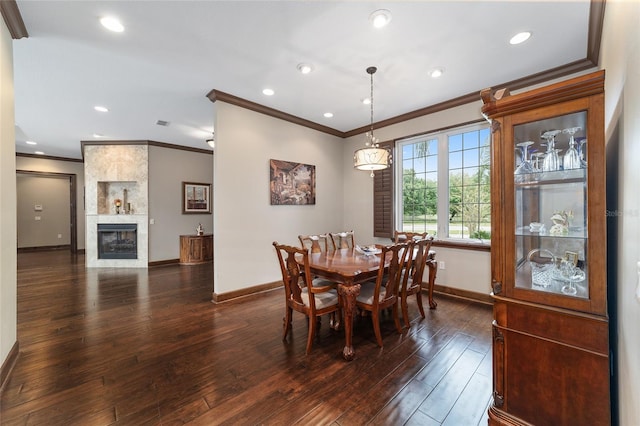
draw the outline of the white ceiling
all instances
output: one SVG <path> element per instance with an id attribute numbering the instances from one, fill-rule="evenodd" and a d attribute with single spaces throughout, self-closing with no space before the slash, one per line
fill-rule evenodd
<path id="1" fill-rule="evenodd" d="M 375 121 L 382 120 L 586 58 L 590 4 L 588 0 L 552 1 L 216 1 L 16 1 L 30 37 L 14 41 L 16 124 L 16 152 L 29 153 L 39 150 L 50 156 L 81 158 L 80 140 L 94 140 L 93 133 L 103 134 L 105 140 L 149 140 L 206 149 L 205 141 L 213 127 L 213 104 L 206 96 L 212 88 L 344 132 L 369 124 L 369 107 L 360 102 L 370 94 L 367 66 L 378 66 L 375 76 Z M 373 29 L 368 15 L 380 8 L 391 10 L 392 22 L 384 29 Z M 127 28 L 123 33 L 108 32 L 100 25 L 99 18 L 108 15 L 117 16 Z M 509 37 L 522 30 L 532 31 L 532 38 L 519 46 L 509 45 Z M 303 76 L 295 67 L 302 62 L 312 64 L 314 72 Z M 446 73 L 437 80 L 428 76 L 429 70 L 442 66 Z M 275 90 L 275 96 L 267 97 L 260 92 L 267 86 Z M 95 112 L 94 105 L 104 105 L 111 110 L 107 113 Z M 157 119 L 171 122 L 166 128 L 156 125 Z M 26 145 L 25 140 L 37 141 L 37 146 Z M 328 110 L 334 114 L 333 118 L 322 117 Z"/>

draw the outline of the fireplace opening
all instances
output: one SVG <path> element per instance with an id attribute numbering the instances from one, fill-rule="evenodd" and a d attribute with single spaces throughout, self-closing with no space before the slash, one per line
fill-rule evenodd
<path id="1" fill-rule="evenodd" d="M 98 224 L 98 259 L 137 259 L 137 224 Z"/>

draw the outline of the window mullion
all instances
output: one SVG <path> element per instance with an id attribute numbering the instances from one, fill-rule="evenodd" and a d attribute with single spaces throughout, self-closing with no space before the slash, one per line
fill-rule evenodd
<path id="1" fill-rule="evenodd" d="M 448 139 L 446 134 L 442 134 L 438 136 L 438 184 L 437 213 L 437 235 L 441 238 L 449 236 L 449 176 Z"/>

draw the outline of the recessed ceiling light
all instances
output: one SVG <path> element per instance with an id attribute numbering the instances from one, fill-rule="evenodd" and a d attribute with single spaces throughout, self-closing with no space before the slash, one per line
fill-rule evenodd
<path id="1" fill-rule="evenodd" d="M 305 63 L 301 63 L 297 65 L 297 69 L 303 74 L 309 74 L 313 69 L 311 65 Z"/>
<path id="2" fill-rule="evenodd" d="M 44 152 L 40 151 L 35 151 L 35 154 L 40 155 L 44 155 Z"/>
<path id="3" fill-rule="evenodd" d="M 369 98 L 364 98 L 362 101 L 363 104 L 366 105 L 370 105 L 371 103 L 371 99 Z"/>
<path id="4" fill-rule="evenodd" d="M 109 110 L 109 109 L 103 106 L 94 106 L 94 110 L 98 111 L 99 112 L 108 112 Z"/>
<path id="5" fill-rule="evenodd" d="M 515 35 L 510 39 L 509 43 L 513 45 L 516 45 L 524 42 L 530 38 L 531 34 L 531 32 L 525 31 L 526 32 L 521 32 Z"/>
<path id="6" fill-rule="evenodd" d="M 267 96 L 271 96 L 275 94 L 274 90 L 268 88 L 264 88 L 266 89 L 263 89 L 262 93 Z"/>
<path id="7" fill-rule="evenodd" d="M 31 145 L 37 145 L 37 142 L 33 141 L 26 141 L 26 144 Z"/>
<path id="8" fill-rule="evenodd" d="M 333 113 L 329 112 L 325 112 L 327 113 L 324 113 L 324 117 L 327 118 L 331 118 L 333 117 Z"/>
<path id="9" fill-rule="evenodd" d="M 375 28 L 381 28 L 389 24 L 391 20 L 392 16 L 390 11 L 385 9 L 380 9 L 375 11 L 370 15 L 369 19 L 372 24 Z"/>
<path id="10" fill-rule="evenodd" d="M 442 76 L 444 72 L 445 71 L 441 68 L 436 68 L 429 72 L 429 75 L 433 78 L 438 78 Z"/>
<path id="11" fill-rule="evenodd" d="M 100 23 L 106 28 L 111 31 L 116 32 L 122 32 L 124 31 L 124 27 L 120 21 L 116 18 L 112 17 L 104 17 L 100 19 Z"/>
<path id="12" fill-rule="evenodd" d="M 94 133 L 93 136 L 95 138 L 99 138 L 103 137 L 103 135 L 98 133 Z"/>

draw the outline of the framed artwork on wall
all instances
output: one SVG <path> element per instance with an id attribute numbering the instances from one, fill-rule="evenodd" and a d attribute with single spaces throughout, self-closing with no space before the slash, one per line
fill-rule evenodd
<path id="1" fill-rule="evenodd" d="M 271 205 L 315 205 L 316 194 L 315 189 L 316 178 L 315 165 L 311 165 L 286 161 L 270 159 L 270 191 Z"/>
<path id="2" fill-rule="evenodd" d="M 182 182 L 182 214 L 211 214 L 211 184 L 204 183 Z"/>

